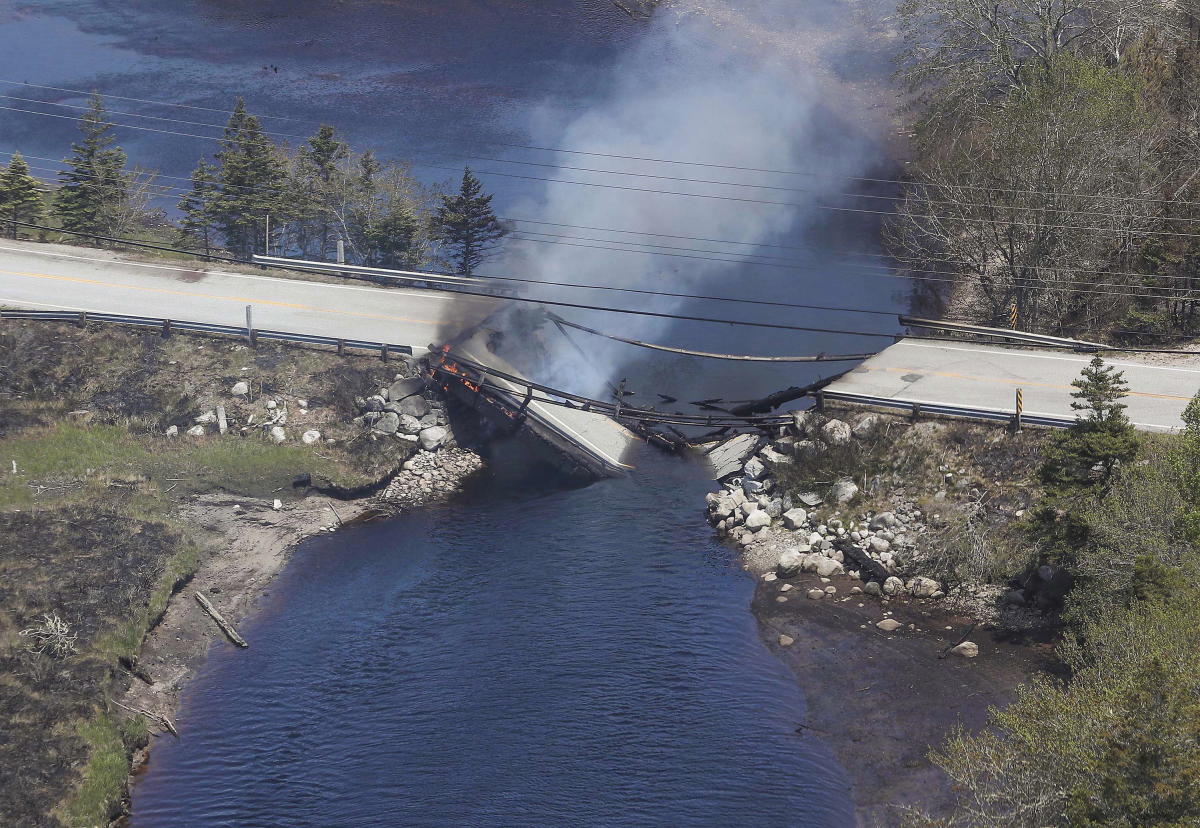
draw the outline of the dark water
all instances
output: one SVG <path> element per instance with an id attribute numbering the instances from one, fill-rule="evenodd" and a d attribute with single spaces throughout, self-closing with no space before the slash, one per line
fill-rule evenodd
<path id="1" fill-rule="evenodd" d="M 185 692 L 179 722 L 183 739 L 156 741 L 149 771 L 134 789 L 134 826 L 159 826 L 838 826 L 852 824 L 844 776 L 821 743 L 793 732 L 804 717 L 804 703 L 786 669 L 761 644 L 747 606 L 753 584 L 694 515 L 706 485 L 680 464 L 648 456 L 639 476 L 569 491 L 512 495 L 507 485 L 487 485 L 458 504 L 314 540 L 303 545 L 244 634 L 252 646 L 244 652 L 220 645 Z"/>

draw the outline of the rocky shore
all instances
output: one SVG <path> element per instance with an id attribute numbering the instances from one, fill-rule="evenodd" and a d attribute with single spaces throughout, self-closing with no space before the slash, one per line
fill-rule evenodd
<path id="1" fill-rule="evenodd" d="M 1049 567 L 1036 567 L 1009 583 L 994 583 L 979 575 L 946 579 L 945 574 L 965 572 L 946 562 L 977 549 L 980 539 L 991 545 L 1013 544 L 1030 495 L 1026 478 L 1036 455 L 1036 437 L 1009 441 L 999 429 L 929 422 L 919 423 L 862 411 L 793 411 L 791 424 L 770 437 L 738 438 L 739 463 L 706 498 L 706 517 L 719 536 L 740 550 L 744 567 L 759 580 L 752 607 L 765 643 L 792 669 L 807 698 L 807 720 L 800 732 L 829 742 L 854 781 L 857 822 L 864 826 L 900 826 L 908 808 L 918 807 L 935 814 L 952 803 L 948 782 L 927 756 L 956 727 L 977 728 L 985 722 L 988 707 L 1011 702 L 1017 686 L 1036 673 L 1054 669 L 1053 627 L 1037 602 L 1054 594 L 1062 575 Z"/>

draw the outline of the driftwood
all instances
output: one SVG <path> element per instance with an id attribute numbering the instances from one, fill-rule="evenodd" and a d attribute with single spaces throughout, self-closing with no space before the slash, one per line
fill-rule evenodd
<path id="1" fill-rule="evenodd" d="M 133 713 L 141 715 L 155 723 L 161 729 L 170 733 L 177 738 L 179 738 L 179 733 L 173 724 L 165 715 L 139 708 L 130 707 L 114 700 L 115 705 Z"/>
<path id="2" fill-rule="evenodd" d="M 857 548 L 849 539 L 843 537 L 834 542 L 834 547 L 842 552 L 844 558 L 858 568 L 863 582 L 876 581 L 883 583 L 890 575 L 889 571 L 880 563 L 871 558 L 869 553 Z"/>
<path id="3" fill-rule="evenodd" d="M 233 643 L 240 647 L 248 647 L 248 643 L 243 639 L 237 631 L 212 605 L 208 598 L 198 591 L 195 595 L 197 601 Z"/>

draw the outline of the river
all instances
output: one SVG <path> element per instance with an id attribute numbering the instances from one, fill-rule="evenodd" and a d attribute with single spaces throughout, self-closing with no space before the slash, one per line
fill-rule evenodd
<path id="1" fill-rule="evenodd" d="M 51 176 L 74 136 L 76 110 L 17 99 L 82 105 L 78 90 L 101 89 L 120 124 L 117 134 L 133 162 L 184 178 L 213 143 L 235 94 L 292 144 L 324 122 L 335 124 L 355 147 L 418 161 L 417 174 L 432 185 L 450 180 L 465 161 L 476 165 L 500 213 L 583 226 L 561 232 L 605 239 L 513 243 L 491 272 L 753 299 L 872 309 L 867 313 L 578 292 L 553 295 L 659 311 L 835 329 L 843 333 L 795 332 L 681 321 L 665 324 L 595 313 L 579 321 L 685 347 L 765 354 L 871 351 L 887 343 L 866 335 L 893 332 L 907 291 L 878 254 L 879 202 L 837 201 L 838 193 L 892 168 L 876 82 L 887 73 L 881 21 L 888 3 L 764 3 L 743 14 L 712 4 L 689 17 L 636 21 L 606 0 L 442 0 L 325 2 L 204 0 L 0 0 L 0 146 L 23 151 L 39 175 Z M 430 825 L 844 826 L 853 821 L 845 773 L 819 738 L 796 735 L 806 707 L 793 678 L 764 648 L 748 607 L 753 585 L 700 516 L 709 483 L 683 463 L 648 454 L 633 477 L 576 488 L 489 476 L 452 504 L 303 543 L 243 631 L 254 646 L 243 652 L 218 645 L 181 700 L 179 742 L 157 739 L 148 768 L 133 789 L 134 826 Z M 758 367 L 620 351 L 584 344 L 603 380 L 627 376 L 642 393 L 746 398 L 810 381 L 841 366 Z M 738 169 L 528 150 L 516 145 L 728 164 Z M 596 249 L 634 238 L 641 253 Z M 562 170 L 564 165 L 621 170 L 617 174 Z M 545 167 L 477 161 L 479 154 Z"/>

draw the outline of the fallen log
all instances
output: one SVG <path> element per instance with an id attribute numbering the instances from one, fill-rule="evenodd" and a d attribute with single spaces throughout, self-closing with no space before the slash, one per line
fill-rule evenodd
<path id="1" fill-rule="evenodd" d="M 171 721 L 163 714 L 155 713 L 151 711 L 139 708 L 134 708 L 113 700 L 113 703 L 122 708 L 133 713 L 141 715 L 155 723 L 161 729 L 179 738 L 179 733 Z"/>
<path id="2" fill-rule="evenodd" d="M 845 561 L 850 562 L 860 570 L 860 578 L 864 583 L 870 581 L 877 581 L 882 584 L 892 574 L 880 563 L 872 559 L 868 553 L 856 547 L 850 539 L 843 537 L 834 542 L 834 547 L 842 553 Z"/>
<path id="3" fill-rule="evenodd" d="M 195 595 L 197 601 L 231 641 L 236 645 L 243 648 L 248 647 L 248 643 L 243 639 L 237 631 L 212 605 L 208 598 L 198 591 Z"/>

